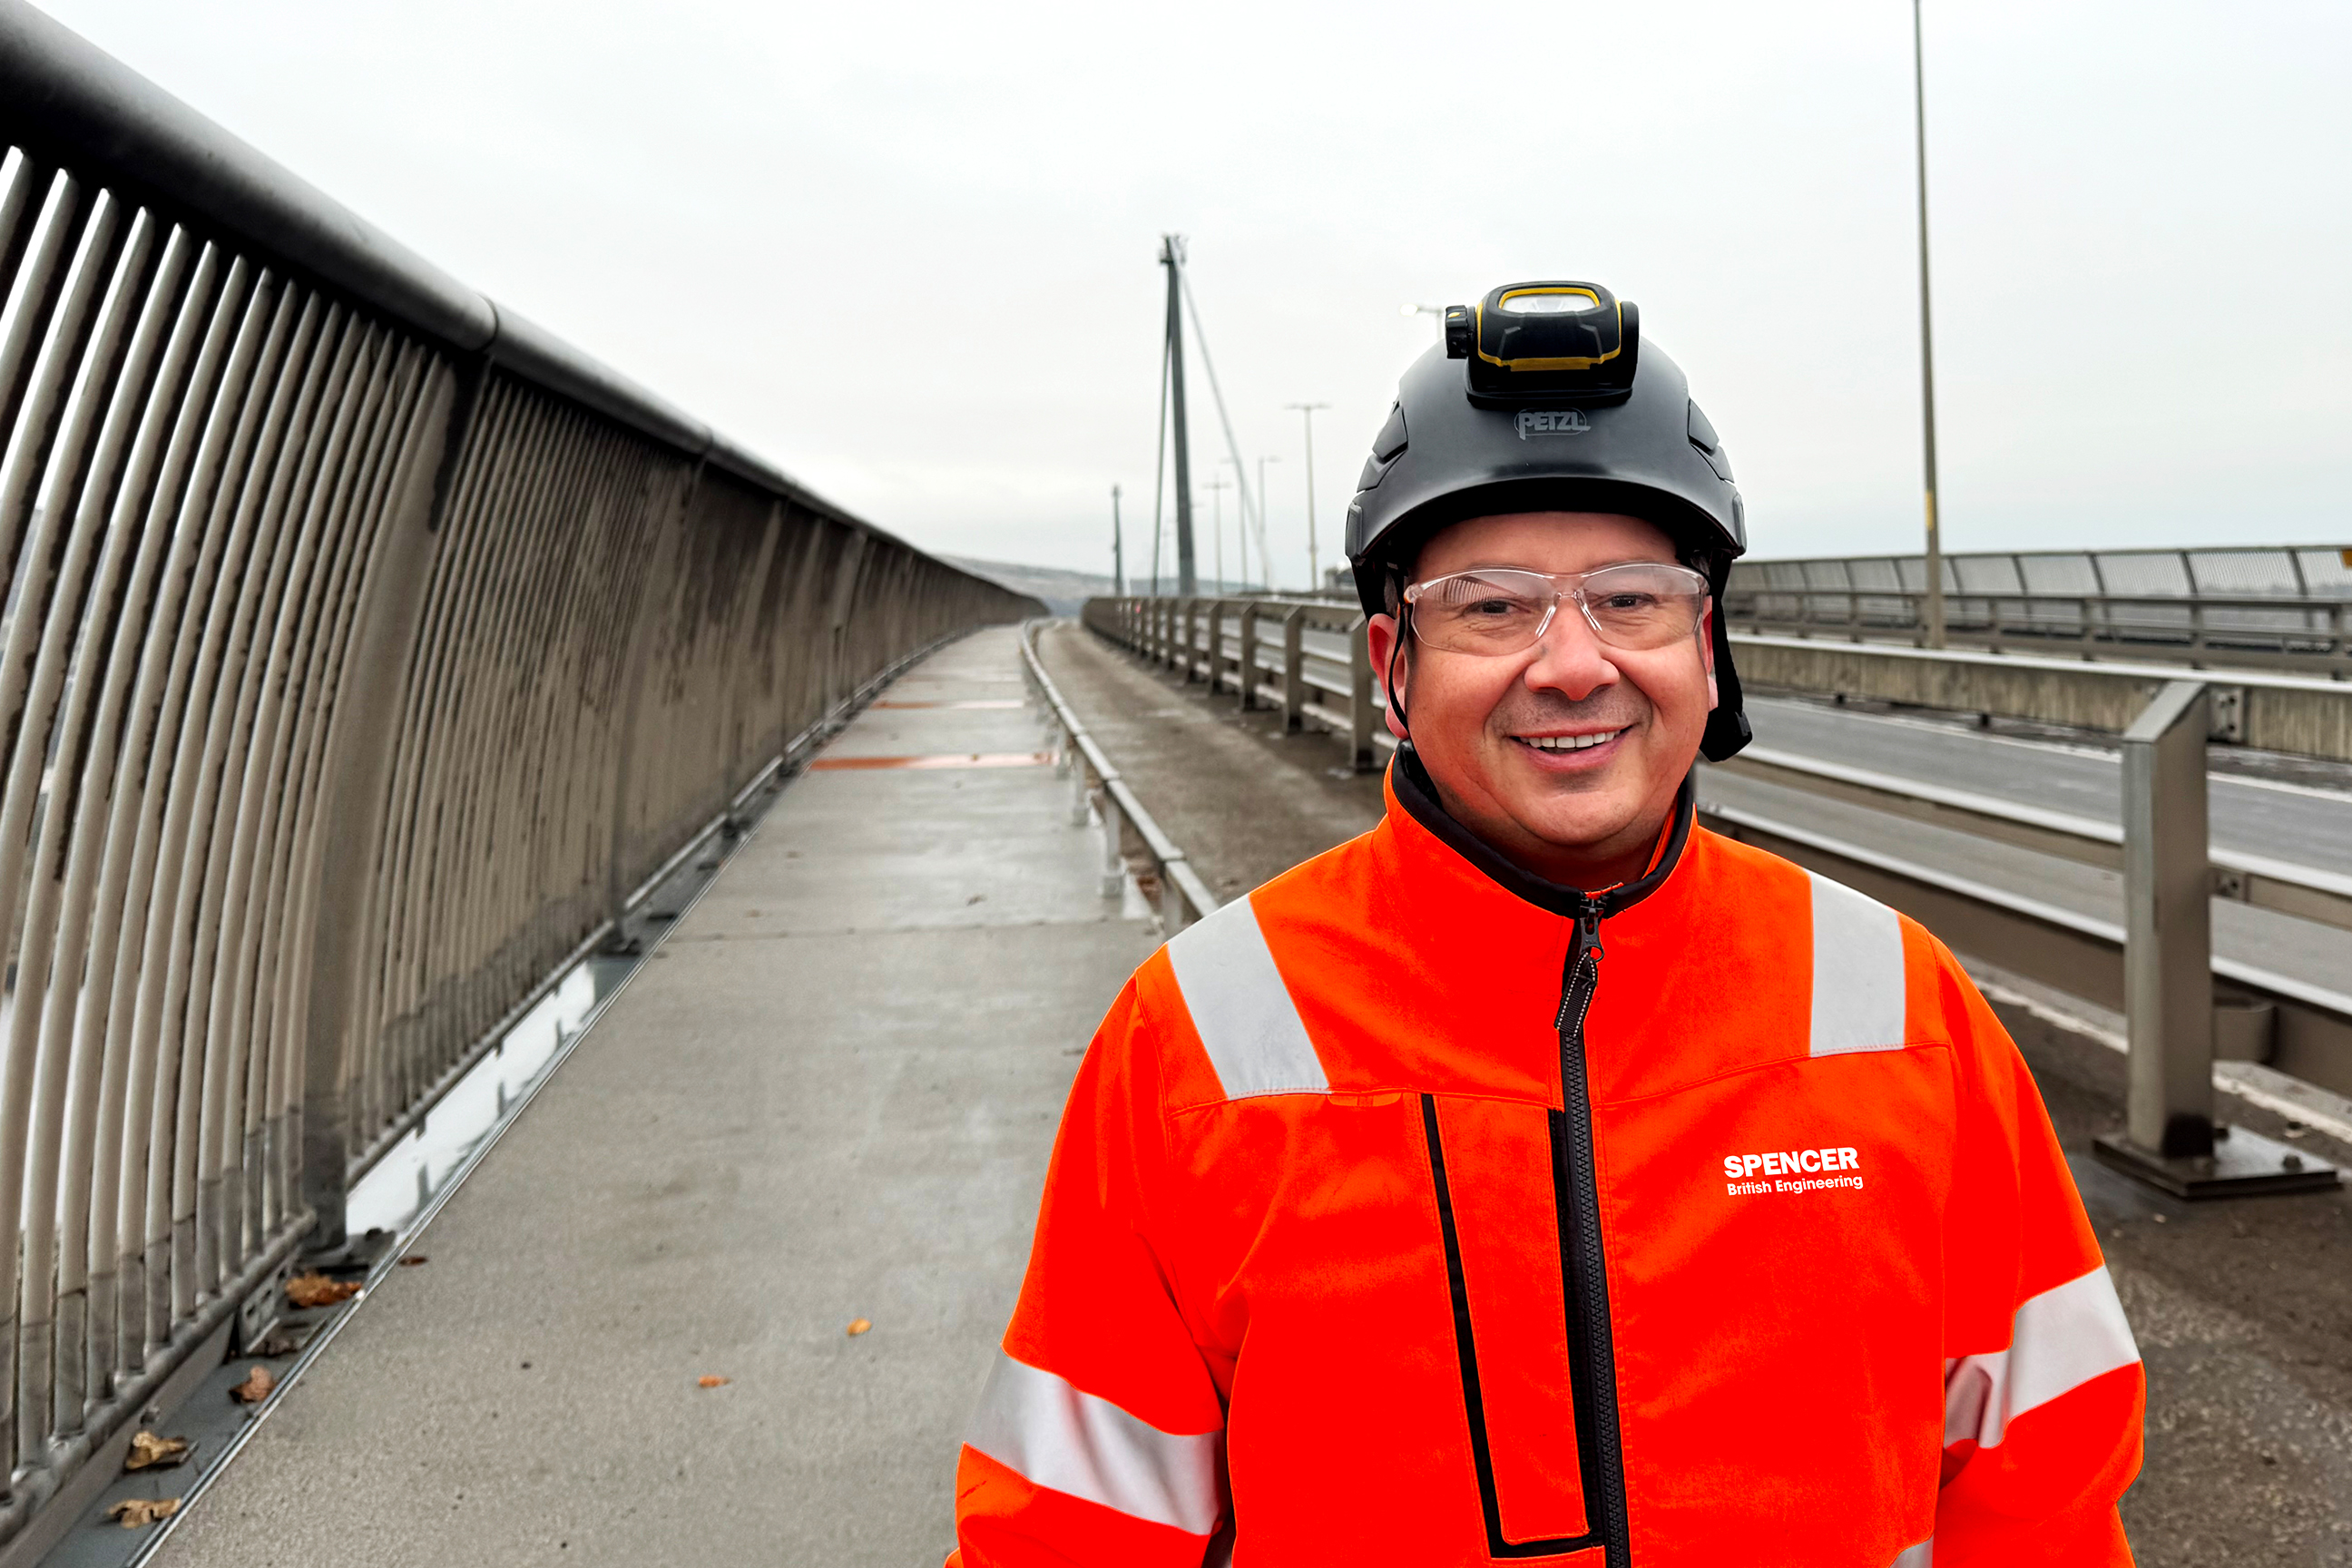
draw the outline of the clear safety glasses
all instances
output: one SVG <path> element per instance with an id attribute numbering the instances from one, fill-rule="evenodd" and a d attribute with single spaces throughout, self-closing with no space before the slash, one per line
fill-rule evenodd
<path id="1" fill-rule="evenodd" d="M 1562 600 L 1573 600 L 1597 638 L 1604 645 L 1631 651 L 1656 649 L 1693 634 L 1708 602 L 1706 581 L 1696 571 L 1675 564 L 1639 562 L 1611 565 L 1582 574 L 1545 574 L 1523 569 L 1482 567 L 1408 585 L 1404 594 L 1414 635 L 1431 648 L 1476 655 L 1503 656 L 1525 651 L 1542 638 Z"/>

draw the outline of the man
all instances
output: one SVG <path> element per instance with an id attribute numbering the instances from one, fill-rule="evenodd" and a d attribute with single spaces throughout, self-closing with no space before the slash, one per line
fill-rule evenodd
<path id="1" fill-rule="evenodd" d="M 1349 510 L 1349 548 L 1396 737 L 1384 822 L 1181 932 L 1135 973 L 1081 1066 L 1055 1153 L 1028 1276 L 959 1469 L 961 1565 L 1462 1564 L 1534 1560 L 1595 1568 L 2128 1563 L 2115 1503 L 2137 1469 L 2143 1389 L 2137 1354 L 2031 1078 L 1950 952 L 1916 924 L 1846 889 L 1693 826 L 1692 764 L 1746 742 L 1739 690 L 1713 599 L 1746 540 L 1727 458 L 1671 360 L 1641 343 L 1634 310 L 1589 283 L 1511 285 L 1447 316 L 1448 342 L 1411 370 Z"/>

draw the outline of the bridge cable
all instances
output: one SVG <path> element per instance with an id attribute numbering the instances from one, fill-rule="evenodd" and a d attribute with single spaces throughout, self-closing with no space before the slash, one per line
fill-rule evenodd
<path id="1" fill-rule="evenodd" d="M 1267 552 L 1262 509 L 1254 504 L 1246 479 L 1246 472 L 1218 381 L 1189 280 L 1189 271 L 1180 268 L 1179 277 L 1186 309 L 1192 320 L 1194 336 L 1211 387 L 1229 451 L 1236 469 L 1236 488 L 1243 510 L 1243 521 L 1253 529 L 1260 549 L 1262 567 L 1271 559 Z M 1267 570 L 1270 587 L 1271 572 Z"/>

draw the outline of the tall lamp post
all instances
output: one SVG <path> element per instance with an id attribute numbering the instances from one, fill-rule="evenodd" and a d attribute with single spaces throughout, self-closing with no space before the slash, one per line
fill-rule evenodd
<path id="1" fill-rule="evenodd" d="M 1265 467 L 1267 463 L 1280 460 L 1278 456 L 1261 455 L 1256 460 L 1258 483 L 1258 515 L 1262 521 L 1265 514 L 1267 490 L 1266 486 Z M 1261 551 L 1260 572 L 1267 580 L 1261 586 L 1265 593 L 1273 592 L 1271 562 L 1264 558 L 1267 553 L 1265 541 L 1261 538 Z"/>
<path id="2" fill-rule="evenodd" d="M 1310 595 L 1319 590 L 1319 568 L 1316 533 L 1312 446 L 1312 414 L 1330 407 L 1327 403 L 1298 402 L 1286 405 L 1287 408 L 1302 412 L 1305 432 L 1305 451 L 1307 523 L 1307 544 L 1309 566 L 1307 586 Z"/>
<path id="3" fill-rule="evenodd" d="M 1913 0 L 1915 59 L 1915 141 L 1916 156 L 1921 363 L 1924 445 L 1926 608 L 1923 628 L 1927 647 L 1941 648 L 1946 646 L 1945 604 L 1941 563 L 1930 296 L 1927 185 L 1924 109 L 1924 53 L 1922 38 L 1921 0 Z"/>
<path id="4" fill-rule="evenodd" d="M 1114 518 L 1114 597 L 1124 597 L 1126 593 L 1123 567 L 1123 536 L 1119 510 L 1121 487 L 1116 483 L 1111 487 Z"/>
<path id="5" fill-rule="evenodd" d="M 1212 591 L 1212 596 L 1223 596 L 1226 588 L 1222 560 L 1222 492 L 1233 483 L 1219 473 L 1206 482 L 1204 487 L 1211 491 L 1213 500 L 1213 563 L 1215 584 Z"/>

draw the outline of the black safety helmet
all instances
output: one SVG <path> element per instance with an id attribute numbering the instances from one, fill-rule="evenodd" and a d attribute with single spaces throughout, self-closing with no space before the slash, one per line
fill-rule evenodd
<path id="1" fill-rule="evenodd" d="M 1685 562 L 1705 574 L 1719 607 L 1731 563 L 1747 550 L 1743 509 L 1727 456 L 1672 359 L 1641 342 L 1637 309 L 1591 282 L 1542 281 L 1502 286 L 1474 307 L 1447 307 L 1444 340 L 1408 369 L 1389 418 L 1377 437 L 1348 512 L 1347 552 L 1367 615 L 1392 610 L 1421 545 L 1444 526 L 1469 517 L 1541 510 L 1606 511 L 1641 517 L 1666 531 Z M 1720 762 L 1747 745 L 1750 733 L 1720 609 L 1712 625 L 1717 699 L 1701 742 L 1704 756 Z"/>

